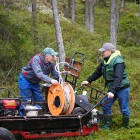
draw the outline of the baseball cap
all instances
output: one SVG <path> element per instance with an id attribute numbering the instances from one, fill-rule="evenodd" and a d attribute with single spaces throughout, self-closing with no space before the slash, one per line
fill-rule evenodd
<path id="1" fill-rule="evenodd" d="M 43 53 L 44 55 L 49 54 L 53 56 L 55 56 L 59 53 L 55 52 L 52 48 L 45 48 L 43 51 Z"/>
<path id="2" fill-rule="evenodd" d="M 107 43 L 103 44 L 102 48 L 99 49 L 99 51 L 104 52 L 102 51 L 110 50 L 115 51 L 116 49 L 116 47 L 111 43 Z"/>

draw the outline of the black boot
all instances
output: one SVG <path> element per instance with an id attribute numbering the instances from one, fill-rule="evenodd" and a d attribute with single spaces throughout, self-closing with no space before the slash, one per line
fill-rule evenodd
<path id="1" fill-rule="evenodd" d="M 122 127 L 124 128 L 128 128 L 129 122 L 129 116 L 123 116 L 122 121 Z"/>
<path id="2" fill-rule="evenodd" d="M 112 115 L 104 115 L 104 125 L 103 125 L 99 128 L 104 129 L 111 129 L 112 127 Z"/>

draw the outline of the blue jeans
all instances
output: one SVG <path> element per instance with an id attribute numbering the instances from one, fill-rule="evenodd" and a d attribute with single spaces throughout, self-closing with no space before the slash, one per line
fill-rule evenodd
<path id="1" fill-rule="evenodd" d="M 23 74 L 20 74 L 18 80 L 18 85 L 21 97 L 22 97 L 22 100 L 31 100 L 38 101 L 42 101 L 43 99 L 41 88 L 39 84 L 39 83 L 34 84 L 26 80 L 22 75 Z"/>
<path id="2" fill-rule="evenodd" d="M 121 113 L 124 115 L 122 116 L 130 116 L 129 101 L 129 96 L 130 88 L 125 88 L 120 90 L 113 96 L 115 97 L 111 98 L 106 97 L 102 102 L 104 104 L 102 108 L 104 113 L 104 114 L 109 115 L 113 114 L 112 113 L 111 108 L 116 99 L 118 99 Z"/>

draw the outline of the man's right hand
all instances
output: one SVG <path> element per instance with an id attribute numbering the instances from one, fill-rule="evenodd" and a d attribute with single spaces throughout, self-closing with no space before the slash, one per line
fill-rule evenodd
<path id="1" fill-rule="evenodd" d="M 53 79 L 52 78 L 51 83 L 54 85 L 58 85 L 58 81 Z"/>
<path id="2" fill-rule="evenodd" d="M 111 92 L 108 92 L 107 94 L 108 98 L 113 98 L 114 96 L 115 95 Z"/>
<path id="3" fill-rule="evenodd" d="M 90 83 L 88 81 L 84 81 L 80 84 L 83 85 L 88 85 Z"/>

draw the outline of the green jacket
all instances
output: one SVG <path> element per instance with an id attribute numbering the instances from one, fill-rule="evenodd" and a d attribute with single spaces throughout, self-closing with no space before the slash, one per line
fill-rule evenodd
<path id="1" fill-rule="evenodd" d="M 115 65 L 120 63 L 124 63 L 124 62 L 121 56 L 120 51 L 115 51 L 110 57 L 108 61 L 106 62 L 104 59 L 102 62 L 102 73 L 106 83 L 106 87 L 109 89 L 110 89 L 113 83 L 114 79 L 114 69 Z M 123 76 L 120 88 L 123 87 L 129 86 L 129 84 L 130 84 L 126 73 L 126 69 L 124 69 Z"/>

